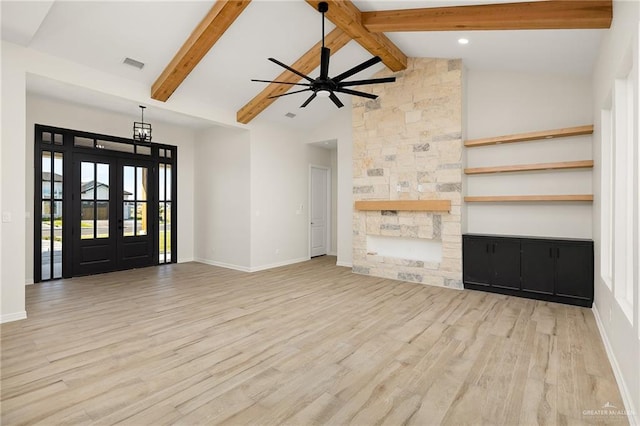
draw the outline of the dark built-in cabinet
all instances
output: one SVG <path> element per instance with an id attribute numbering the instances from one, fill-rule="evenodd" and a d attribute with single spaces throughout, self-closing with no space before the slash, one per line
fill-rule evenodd
<path id="1" fill-rule="evenodd" d="M 465 288 L 583 306 L 591 307 L 593 300 L 593 242 L 589 240 L 540 238 L 467 234 L 463 236 L 463 279 Z"/>

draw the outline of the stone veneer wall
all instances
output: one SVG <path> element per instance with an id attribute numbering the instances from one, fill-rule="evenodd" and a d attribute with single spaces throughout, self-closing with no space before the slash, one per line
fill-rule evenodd
<path id="1" fill-rule="evenodd" d="M 396 76 L 397 82 L 357 88 L 380 96 L 377 100 L 353 97 L 353 156 L 354 200 L 391 200 L 450 199 L 452 206 L 450 212 L 354 211 L 353 272 L 362 274 L 462 289 L 461 204 L 462 160 L 462 89 L 461 60 L 410 58 L 407 69 L 397 74 L 385 69 L 375 77 Z M 381 256 L 367 252 L 366 234 L 436 240 L 442 242 L 442 262 L 436 263 Z M 422 184 L 422 192 L 418 191 L 418 184 Z M 398 184 L 402 192 L 397 191 Z"/>

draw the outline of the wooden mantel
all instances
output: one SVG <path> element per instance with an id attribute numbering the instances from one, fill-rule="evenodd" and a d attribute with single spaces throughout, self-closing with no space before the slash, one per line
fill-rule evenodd
<path id="1" fill-rule="evenodd" d="M 369 201 L 355 201 L 355 209 L 363 211 L 430 211 L 449 212 L 451 208 L 451 200 L 373 200 Z"/>

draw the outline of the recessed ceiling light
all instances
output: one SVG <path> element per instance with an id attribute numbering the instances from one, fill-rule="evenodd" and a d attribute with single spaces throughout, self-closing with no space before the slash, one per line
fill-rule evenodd
<path id="1" fill-rule="evenodd" d="M 458 38 L 458 43 L 462 45 L 465 45 L 469 43 L 469 40 L 465 38 L 460 38 L 459 40 Z"/>
<path id="2" fill-rule="evenodd" d="M 289 112 L 284 115 L 289 118 L 293 118 L 297 115 L 296 114 Z"/>

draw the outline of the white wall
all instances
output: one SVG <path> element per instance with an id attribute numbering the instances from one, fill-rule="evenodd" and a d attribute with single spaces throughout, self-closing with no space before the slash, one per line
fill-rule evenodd
<path id="1" fill-rule="evenodd" d="M 0 323 L 26 318 L 25 303 L 25 244 L 29 240 L 25 238 L 25 206 L 26 200 L 25 163 L 26 153 L 25 140 L 26 78 L 19 51 L 11 45 L 5 46 L 3 43 L 1 66 L 1 111 L 0 176 L 1 213 L 2 217 L 0 247 L 2 255 L 0 259 Z M 12 60 L 6 60 L 10 55 Z"/>
<path id="2" fill-rule="evenodd" d="M 26 272 L 27 282 L 33 282 L 33 230 L 34 148 L 34 123 L 127 138 L 131 137 L 132 122 L 138 119 L 136 115 L 119 114 L 31 94 L 27 94 L 26 177 L 26 210 L 29 214 L 26 229 L 27 246 L 26 251 Z M 193 170 L 195 131 L 190 129 L 160 122 L 152 122 L 154 142 L 170 144 L 178 146 L 178 163 L 177 167 L 178 191 L 178 262 L 192 261 L 194 257 L 193 248 L 194 224 L 194 175 Z"/>
<path id="3" fill-rule="evenodd" d="M 197 138 L 195 163 L 194 167 L 195 173 L 195 258 L 201 262 L 244 271 L 249 271 L 251 267 L 250 250 L 250 136 L 249 131 L 229 128 L 217 127 L 199 133 Z"/>
<path id="4" fill-rule="evenodd" d="M 343 99 L 345 106 L 337 111 L 327 122 L 322 123 L 315 128 L 305 132 L 303 141 L 312 142 L 331 140 L 337 140 L 337 186 L 336 190 L 337 200 L 337 242 L 337 265 L 351 267 L 352 263 L 353 215 L 353 147 L 351 97 Z"/>
<path id="5" fill-rule="evenodd" d="M 640 190 L 638 174 L 639 163 L 638 152 L 638 137 L 639 93 L 640 79 L 638 73 L 640 9 L 640 2 L 615 1 L 613 6 L 614 16 L 611 29 L 606 35 L 602 43 L 593 76 L 594 109 L 595 127 L 593 152 L 596 165 L 594 172 L 594 220 L 593 233 L 595 245 L 595 296 L 594 311 L 628 410 L 635 413 L 635 424 L 640 424 L 640 252 L 639 230 L 640 202 L 637 197 Z M 601 204 L 603 189 L 600 184 L 601 176 L 601 130 L 600 113 L 603 108 L 607 108 L 615 80 L 624 77 L 629 68 L 624 62 L 629 55 L 632 59 L 634 89 L 633 94 L 635 152 L 633 162 L 635 177 L 633 184 L 633 207 L 634 223 L 632 232 L 633 258 L 632 277 L 627 277 L 626 283 L 613 283 L 610 289 L 604 281 L 600 267 L 602 255 L 601 231 L 603 226 L 603 210 L 608 207 Z M 614 294 L 617 286 L 622 284 L 633 286 L 635 305 L 632 309 L 631 320 L 624 312 Z M 620 188 L 614 186 L 614 193 L 619 194 Z"/>
<path id="6" fill-rule="evenodd" d="M 302 140 L 301 133 L 258 120 L 254 122 L 251 131 L 251 271 L 302 261 L 309 258 L 308 214 L 309 186 L 309 165 L 313 164 L 331 167 L 330 151 L 310 146 Z"/>
<path id="7" fill-rule="evenodd" d="M 198 136 L 195 165 L 196 175 L 196 238 L 195 243 L 196 259 L 206 263 L 250 272 L 309 259 L 308 217 L 309 187 L 309 165 L 332 167 L 331 151 L 303 143 L 298 131 L 290 130 L 257 119 L 252 125 L 251 131 L 227 128 L 214 128 L 201 132 Z"/>
<path id="8" fill-rule="evenodd" d="M 589 78 L 564 75 L 468 70 L 466 74 L 466 138 L 471 139 L 592 124 L 593 120 L 591 83 Z M 587 238 L 592 237 L 592 204 L 586 203 L 466 203 L 465 232 L 478 233 Z M 590 169 L 575 170 L 506 173 L 466 176 L 464 188 L 465 195 L 527 195 L 550 194 L 592 194 L 592 173 Z M 540 141 L 465 148 L 466 167 L 475 167 L 585 160 L 592 159 L 591 135 Z"/>
<path id="9" fill-rule="evenodd" d="M 49 79 L 81 89 L 86 89 L 134 103 L 142 103 L 151 107 L 199 118 L 218 124 L 240 127 L 246 127 L 237 123 L 235 111 L 231 110 L 224 110 L 209 103 L 193 97 L 187 98 L 177 91 L 168 102 L 162 102 L 150 98 L 150 92 L 148 83 L 138 82 L 121 77 L 65 59 L 47 54 L 11 43 L 2 40 L 2 60 L 19 63 L 26 72 Z"/>

